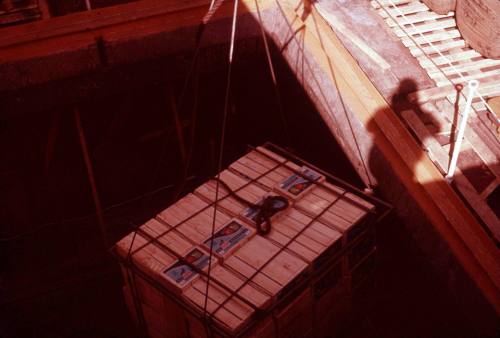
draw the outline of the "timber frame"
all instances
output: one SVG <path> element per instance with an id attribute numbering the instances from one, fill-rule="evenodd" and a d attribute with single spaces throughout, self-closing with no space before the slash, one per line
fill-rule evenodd
<path id="1" fill-rule="evenodd" d="M 460 198 L 429 159 L 402 122 L 325 21 L 313 8 L 305 12 L 299 0 L 259 0 L 263 26 L 290 66 L 315 104 L 323 119 L 344 150 L 365 183 L 376 188 L 398 211 L 440 275 L 455 295 L 464 312 L 479 323 L 492 324 L 500 313 L 500 258 L 498 249 Z M 138 2 L 48 19 L 20 26 L 3 29 L 0 38 L 0 93 L 98 71 L 109 66 L 126 64 L 192 50 L 198 26 L 208 7 L 209 0 L 144 0 Z M 208 26 L 203 45 L 207 46 L 225 43 L 228 37 L 226 33 L 232 11 L 232 2 L 225 1 L 218 9 Z M 258 36 L 256 6 L 255 0 L 242 0 L 239 39 Z M 487 319 L 477 313 L 490 314 Z"/>

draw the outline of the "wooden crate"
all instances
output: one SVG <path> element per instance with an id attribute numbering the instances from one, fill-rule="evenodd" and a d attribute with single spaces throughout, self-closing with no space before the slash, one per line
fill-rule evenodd
<path id="1" fill-rule="evenodd" d="M 286 251 L 290 252 L 309 264 L 311 270 L 319 270 L 341 251 L 343 238 L 340 232 L 326 226 L 319 221 L 315 221 L 311 218 L 297 210 L 292 208 L 285 213 L 281 218 L 273 223 L 273 228 L 271 232 L 268 236 L 269 239 L 281 247 L 286 247 Z"/>
<path id="2" fill-rule="evenodd" d="M 312 294 L 310 289 L 306 289 L 291 302 L 281 309 L 277 309 L 275 314 L 277 337 L 282 338 L 302 337 L 306 337 L 308 333 L 312 331 L 313 321 L 313 301 Z"/>
<path id="3" fill-rule="evenodd" d="M 145 328 L 152 337 L 160 335 L 171 337 L 186 337 L 187 330 L 184 311 L 182 307 L 174 302 L 160 291 L 150 285 L 149 283 L 139 276 L 134 276 L 133 279 L 129 278 L 126 279 L 126 284 L 123 288 L 123 292 L 126 305 L 131 315 L 135 326 L 139 329 L 141 320 L 144 320 Z M 128 281 L 132 281 L 131 285 Z M 135 296 L 132 292 L 136 292 Z"/>
<path id="4" fill-rule="evenodd" d="M 307 166 L 289 160 L 263 147 L 258 147 L 236 161 L 220 174 L 220 178 L 235 193 L 227 192 L 223 184 L 210 180 L 158 214 L 116 244 L 115 251 L 122 261 L 122 271 L 125 282 L 124 293 L 127 304 L 135 320 L 144 324 L 144 331 L 152 337 L 208 337 L 206 332 L 215 337 L 313 337 L 317 334 L 314 325 L 323 325 L 334 308 L 341 313 L 353 284 L 366 275 L 375 244 L 369 225 L 375 208 L 373 204 L 348 189 L 326 182 L 324 175 Z M 289 201 L 289 207 L 272 216 L 270 233 L 259 234 L 247 203 L 235 198 L 234 193 L 253 204 L 257 204 L 266 196 L 283 194 Z M 165 273 L 174 267 L 189 275 L 181 286 L 165 277 Z M 301 182 L 297 195 L 285 190 L 284 182 L 296 181 L 305 173 L 311 177 L 311 181 Z M 193 250 L 209 255 L 211 243 L 214 243 L 209 272 L 207 259 L 193 260 L 188 259 Z M 216 214 L 214 208 L 217 185 L 219 189 Z M 224 240 L 216 242 L 214 238 Z"/>
<path id="5" fill-rule="evenodd" d="M 228 170 L 224 170 L 220 175 L 220 179 L 224 181 L 228 186 L 240 196 L 251 203 L 257 203 L 263 196 L 267 194 L 269 190 L 264 188 L 260 185 L 249 180 Z M 228 214 L 235 217 L 240 215 L 248 206 L 242 203 L 232 196 L 220 185 L 219 194 L 219 201 L 218 206 Z M 210 180 L 195 190 L 195 194 L 208 203 L 212 203 L 215 199 L 216 181 Z"/>
<path id="6" fill-rule="evenodd" d="M 214 212 L 214 207 L 210 205 L 193 194 L 188 195 L 170 207 L 158 214 L 157 218 L 166 224 L 171 226 L 175 226 L 175 229 L 196 245 L 202 244 L 211 234 Z M 219 210 L 216 211 L 215 231 L 217 231 L 229 222 L 231 217 Z"/>
<path id="7" fill-rule="evenodd" d="M 194 246 L 192 242 L 187 238 L 176 230 L 171 228 L 171 227 L 162 223 L 155 219 L 151 219 L 143 225 L 139 227 L 139 233 L 150 240 L 155 239 L 161 245 L 170 249 L 176 254 L 180 256 L 185 256 Z"/>
<path id="8" fill-rule="evenodd" d="M 324 176 L 305 166 L 295 169 L 298 173 L 293 173 L 277 185 L 274 189 L 281 194 L 293 200 L 299 200 L 303 197 L 307 195 L 311 189 L 315 188 L 315 182 L 323 182 L 325 178 Z"/>
<path id="9" fill-rule="evenodd" d="M 345 240 L 350 241 L 355 239 L 363 230 L 364 221 L 374 209 L 374 205 L 350 192 L 332 184 L 325 182 L 320 184 L 314 184 L 308 187 L 308 193 L 295 200 L 294 207 L 313 217 L 319 216 L 319 221 L 346 235 Z M 261 147 L 259 147 L 230 165 L 230 169 L 236 173 L 250 180 L 254 180 L 265 189 L 281 191 L 283 189 L 275 189 L 281 184 L 298 173 L 304 168 L 277 155 L 273 154 Z M 317 181 L 323 182 L 322 174 Z"/>
<path id="10" fill-rule="evenodd" d="M 208 293 L 207 290 L 207 279 L 203 278 L 199 278 L 184 292 L 183 297 L 202 314 L 205 307 L 205 300 L 207 305 L 207 312 L 215 323 L 230 335 L 234 335 L 242 326 L 251 320 L 255 310 L 239 298 L 234 296 L 229 292 L 220 287 L 214 283 L 208 283 Z"/>
<path id="11" fill-rule="evenodd" d="M 184 256 L 175 262 L 169 267 L 163 271 L 162 276 L 168 281 L 171 290 L 176 293 L 182 293 L 193 283 L 200 277 L 200 271 L 208 272 L 209 266 L 213 267 L 218 263 L 215 255 L 210 258 L 209 253 L 198 247 L 195 247 Z"/>
<path id="12" fill-rule="evenodd" d="M 272 296 L 274 300 L 280 300 L 307 278 L 307 270 L 308 264 L 299 258 L 280 248 L 271 241 L 259 235 L 256 235 L 246 243 L 224 262 L 224 265 L 243 275 L 262 287 Z"/>

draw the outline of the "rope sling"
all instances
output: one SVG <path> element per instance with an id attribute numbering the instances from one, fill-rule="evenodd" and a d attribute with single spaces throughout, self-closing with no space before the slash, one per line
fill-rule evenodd
<path id="1" fill-rule="evenodd" d="M 240 196 L 233 191 L 224 181 L 217 177 L 214 177 L 210 180 L 218 181 L 223 188 L 228 192 L 230 196 L 234 197 L 237 201 L 257 211 L 255 219 L 257 230 L 259 234 L 264 235 L 268 234 L 270 232 L 272 224 L 271 223 L 271 217 L 278 212 L 287 209 L 289 206 L 289 202 L 285 197 L 279 196 L 267 196 L 262 199 L 260 203 L 253 203 Z"/>

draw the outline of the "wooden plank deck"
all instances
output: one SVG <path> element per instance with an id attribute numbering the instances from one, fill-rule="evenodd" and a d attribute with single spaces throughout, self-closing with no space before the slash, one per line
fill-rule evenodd
<path id="1" fill-rule="evenodd" d="M 490 275 L 492 290 L 479 286 L 499 314 L 500 305 L 497 301 L 500 287 L 494 280 L 499 280 L 498 252 L 491 237 L 486 234 L 468 207 L 464 205 L 452 187 L 445 181 L 443 176 L 422 150 L 417 150 L 415 139 L 404 126 L 398 114 L 401 110 L 395 97 L 408 92 L 398 90 L 389 94 L 378 87 L 385 88 L 378 80 L 384 72 L 379 69 L 379 75 L 374 77 L 364 68 L 366 60 L 349 45 L 349 41 L 339 32 L 333 33 L 335 25 L 328 26 L 328 19 L 323 17 L 313 9 L 303 22 L 299 19 L 304 16 L 300 10 L 294 15 L 290 13 L 287 21 L 292 22 L 290 29 L 298 29 L 304 25 L 308 28 L 302 33 L 301 42 L 304 49 L 311 50 L 317 62 L 338 89 L 344 104 L 370 133 L 373 143 L 390 163 L 390 169 L 401 179 L 405 189 L 425 212 L 434 226 L 446 240 L 451 250 L 478 285 L 486 286 L 483 273 L 476 270 L 481 265 L 496 276 Z M 328 5 L 336 1 L 316 1 L 316 6 Z M 386 36 L 387 40 L 397 39 L 396 35 Z M 367 39 L 368 46 L 375 48 L 371 41 Z M 393 102 L 392 110 L 386 102 Z M 361 20 L 368 20 L 364 18 L 357 18 L 356 24 Z M 467 257 L 466 251 L 476 257 Z M 402 54 L 399 59 L 405 59 L 406 54 Z M 380 190 L 391 190 L 384 186 Z M 383 182 L 384 176 L 377 175 Z M 388 54 L 380 53 L 382 58 Z M 395 205 L 399 202 L 391 200 Z M 377 14 L 373 11 L 372 16 Z"/>
<path id="2" fill-rule="evenodd" d="M 411 53 L 415 59 L 434 82 L 435 86 L 408 94 L 409 101 L 415 103 L 435 120 L 441 122 L 425 124 L 421 119 L 423 114 L 410 113 L 406 111 L 403 117 L 418 140 L 425 145 L 427 152 L 442 173 L 446 174 L 451 155 L 453 136 L 464 108 L 467 89 L 459 90 L 457 86 L 466 86 L 466 80 L 477 79 L 481 82 L 479 91 L 485 100 L 500 95 L 500 60 L 487 59 L 466 45 L 460 35 L 452 12 L 445 15 L 438 15 L 428 9 L 426 5 L 418 1 L 392 1 L 372 0 L 371 4 L 401 42 Z M 498 159 L 500 155 L 500 145 L 497 132 L 498 124 L 490 118 L 495 112 L 489 112 L 486 105 L 477 97 L 473 102 L 473 108 L 458 165 L 459 169 L 454 185 L 475 211 L 497 242 L 500 241 L 500 224 L 493 208 L 487 202 L 489 195 L 493 193 L 500 183 L 500 173 Z M 436 138 L 443 139 L 443 135 L 448 138 L 448 143 L 437 142 Z M 427 138 L 434 138 L 433 143 Z M 435 49 L 429 42 L 435 44 Z M 436 48 L 442 53 L 437 53 Z"/>
<path id="3" fill-rule="evenodd" d="M 408 104 L 400 103 L 405 99 L 393 91 L 403 80 L 410 79 L 414 82 L 416 91 L 408 94 L 409 104 L 421 113 L 414 115 L 425 119 L 425 115 L 430 115 L 434 123 L 419 122 L 430 129 L 426 134 L 421 130 L 417 133 L 418 126 L 409 126 L 418 140 L 424 144 L 430 143 L 424 138 L 433 137 L 438 147 L 426 147 L 426 152 L 444 176 L 446 173 L 451 155 L 450 146 L 458 120 L 455 105 L 458 97 L 458 106 L 461 112 L 465 103 L 463 93 L 457 94 L 456 84 L 462 84 L 456 76 L 452 76 L 456 70 L 461 71 L 466 79 L 480 79 L 482 93 L 486 99 L 499 94 L 500 88 L 500 74 L 495 74 L 500 68 L 499 60 L 484 59 L 475 51 L 465 46 L 465 42 L 460 39 L 453 14 L 439 15 L 430 11 L 424 4 L 417 1 L 393 1 L 397 8 L 393 7 L 390 1 L 373 0 L 371 4 L 386 24 L 378 22 L 374 17 L 374 12 L 356 1 L 347 8 L 333 2 L 319 1 L 317 6 L 321 15 L 325 18 L 380 92 L 397 112 L 400 106 L 408 108 Z M 477 99 L 473 102 L 475 110 L 465 137 L 464 150 L 458 164 L 460 171 L 454 185 L 476 212 L 496 241 L 500 241 L 500 226 L 492 206 L 487 204 L 488 197 L 495 191 L 499 184 L 500 173 L 499 169 L 500 147 L 495 131 L 498 127 L 487 116 L 486 106 Z M 350 32 L 356 32 L 356 36 L 369 36 L 363 51 L 352 43 L 352 37 L 345 34 L 345 22 L 357 15 L 358 21 L 347 24 Z M 366 50 L 371 50 L 389 66 L 382 66 L 374 64 Z M 436 42 L 437 47 L 446 57 L 439 55 L 426 41 Z M 377 33 L 384 29 L 394 36 L 396 41 Z M 448 65 L 448 60 L 453 61 L 453 66 Z M 425 33 L 425 40 L 419 33 Z M 397 50 L 398 58 L 393 57 Z M 404 19 L 400 13 L 406 14 Z M 378 41 L 385 38 L 386 42 Z"/>

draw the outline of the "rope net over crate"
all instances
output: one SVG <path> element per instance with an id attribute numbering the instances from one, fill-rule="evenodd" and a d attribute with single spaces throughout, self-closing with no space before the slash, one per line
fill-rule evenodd
<path id="1" fill-rule="evenodd" d="M 331 322 L 332 312 L 341 310 L 351 292 L 367 282 L 374 271 L 376 254 L 374 225 L 382 220 L 392 207 L 383 202 L 326 173 L 272 144 L 250 149 L 248 153 L 224 170 L 222 167 L 229 106 L 234 48 L 238 11 L 238 0 L 234 0 L 230 42 L 217 175 L 170 206 L 115 244 L 112 251 L 120 262 L 125 283 L 124 294 L 130 312 L 142 334 L 151 337 L 273 337 L 291 334 L 305 336 Z M 193 58 L 184 88 L 197 71 L 197 58 L 205 26 L 222 2 L 213 0 L 200 25 Z M 257 2 L 257 11 L 268 64 L 285 133 L 287 128 L 275 73 Z M 183 89 L 179 103 L 179 111 L 187 94 Z M 184 167 L 188 169 L 190 156 L 185 157 Z"/>
<path id="2" fill-rule="evenodd" d="M 141 226 L 116 244 L 113 251 L 121 262 L 125 283 L 124 290 L 132 313 L 141 327 L 151 336 L 170 336 L 176 332 L 179 337 L 246 336 L 265 330 L 265 337 L 274 337 L 276 332 L 290 329 L 303 330 L 305 334 L 313 330 L 313 319 L 308 317 L 319 307 L 335 307 L 335 300 L 330 304 L 331 293 L 336 293 L 337 301 L 368 279 L 374 267 L 375 245 L 374 224 L 382 219 L 390 209 L 388 205 L 364 194 L 346 183 L 327 175 L 335 184 L 324 181 L 325 173 L 269 144 L 254 149 L 221 172 L 219 177 L 231 190 L 220 189 L 217 197 L 216 181 L 210 180 Z M 233 195 L 242 196 L 256 205 L 265 196 L 277 195 L 289 198 L 290 206 L 271 217 L 271 228 L 267 234 L 258 235 L 248 206 Z M 298 199 L 294 199 L 280 188 L 291 176 L 305 187 Z M 213 238 L 234 224 L 244 230 L 220 245 Z M 305 316 L 298 328 L 285 322 L 298 314 Z M 169 272 L 181 266 L 184 270 L 177 280 L 172 280 Z M 202 258 L 194 261 L 189 254 L 198 249 Z M 325 311 L 318 311 L 318 320 Z M 215 218 L 213 233 L 210 225 Z"/>

